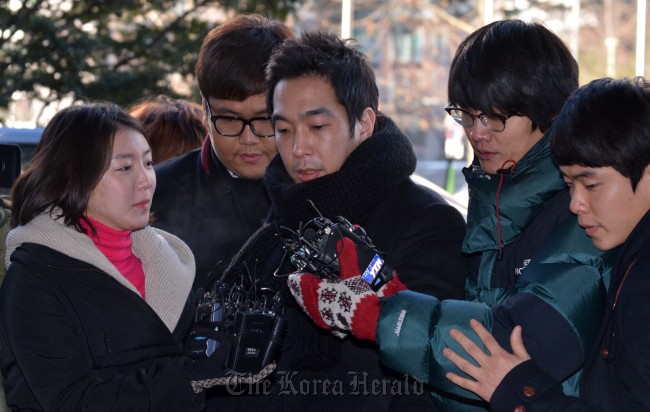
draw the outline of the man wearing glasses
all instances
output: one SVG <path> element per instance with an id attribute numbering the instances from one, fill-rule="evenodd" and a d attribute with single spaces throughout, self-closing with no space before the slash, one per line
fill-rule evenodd
<path id="1" fill-rule="evenodd" d="M 554 122 L 551 148 L 554 161 L 558 164 L 571 195 L 570 206 L 584 232 L 599 250 L 619 248 L 617 259 L 612 269 L 606 310 L 601 321 L 597 339 L 588 356 L 582 373 L 579 396 L 567 396 L 557 379 L 545 373 L 546 367 L 535 363 L 522 344 L 520 327 L 513 331 L 512 354 L 503 350 L 479 323 L 472 324 L 489 352 L 485 353 L 462 334 L 455 334 L 455 338 L 479 365 L 471 364 L 448 350 L 449 359 L 472 378 L 449 374 L 449 378 L 462 387 L 473 391 L 490 402 L 491 410 L 496 412 L 517 410 L 590 412 L 603 411 L 650 411 L 650 334 L 646 331 L 650 320 L 650 212 L 650 86 L 642 76 L 632 79 L 597 79 L 584 86 L 571 96 Z M 522 392 L 535 395 L 522 397 Z"/>
<path id="2" fill-rule="evenodd" d="M 465 301 L 455 301 L 404 291 L 382 300 L 369 299 L 356 310 L 360 313 L 377 313 L 375 321 L 349 324 L 353 336 L 376 336 L 382 362 L 388 367 L 424 380 L 440 390 L 436 397 L 439 409 L 448 411 L 483 410 L 489 408 L 476 395 L 455 385 L 446 378 L 448 372 L 461 373 L 442 353 L 447 345 L 463 357 L 465 353 L 449 332 L 457 328 L 478 341 L 470 326 L 471 318 L 481 322 L 501 345 L 509 349 L 509 338 L 516 324 L 523 327 L 523 340 L 530 355 L 545 372 L 564 384 L 566 393 L 575 393 L 580 370 L 597 332 L 604 307 L 612 256 L 596 249 L 569 210 L 569 193 L 550 155 L 551 125 L 567 98 L 578 87 L 578 66 L 568 49 L 557 36 L 540 24 L 511 20 L 493 22 L 471 34 L 460 45 L 452 62 L 448 86 L 448 114 L 464 128 L 475 154 L 474 162 L 463 171 L 469 187 L 468 229 L 461 249 L 469 258 Z M 341 310 L 327 318 L 312 306 L 304 305 L 319 325 L 340 326 Z M 307 273 L 290 277 L 291 284 L 310 285 L 318 284 Z M 341 282 L 328 287 L 340 293 L 350 293 Z M 534 397 L 536 391 L 526 389 L 519 396 Z M 316 293 L 313 287 L 300 293 L 304 297 Z"/>
<path id="3" fill-rule="evenodd" d="M 276 153 L 273 126 L 267 110 L 265 98 L 266 86 L 264 69 L 273 49 L 285 39 L 293 37 L 291 30 L 281 23 L 256 15 L 241 15 L 210 31 L 203 40 L 196 67 L 196 75 L 209 132 L 202 148 L 180 156 L 156 166 L 158 185 L 152 204 L 153 225 L 177 235 L 189 245 L 195 257 L 197 269 L 193 288 L 207 288 L 219 275 L 242 244 L 261 224 L 268 211 L 270 203 L 261 180 L 269 163 Z"/>

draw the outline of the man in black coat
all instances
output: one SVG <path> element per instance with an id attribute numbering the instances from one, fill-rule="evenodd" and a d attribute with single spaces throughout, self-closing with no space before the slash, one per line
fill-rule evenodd
<path id="1" fill-rule="evenodd" d="M 153 221 L 152 225 L 177 235 L 190 246 L 196 261 L 196 275 L 193 288 L 205 288 L 218 277 L 235 253 L 261 224 L 268 211 L 270 202 L 262 183 L 263 173 L 276 152 L 272 126 L 265 100 L 266 83 L 264 70 L 273 49 L 285 39 L 293 37 L 292 31 L 281 23 L 268 20 L 259 15 L 241 15 L 210 31 L 203 40 L 196 67 L 196 74 L 209 131 L 203 147 L 162 163 L 156 167 L 158 185 L 152 204 Z"/>
<path id="2" fill-rule="evenodd" d="M 552 153 L 571 192 L 570 211 L 578 216 L 579 224 L 599 250 L 619 249 L 608 290 L 608 303 L 595 344 L 587 359 L 581 376 L 579 397 L 565 396 L 560 385 L 529 357 L 521 339 L 521 328 L 516 328 L 511 339 L 513 355 L 501 348 L 487 331 L 475 323 L 474 327 L 492 356 L 485 354 L 460 333 L 454 337 L 478 363 L 479 367 L 469 364 L 447 349 L 450 360 L 476 380 L 450 375 L 452 381 L 488 400 L 493 411 L 650 411 L 650 337 L 647 326 L 650 321 L 650 132 L 650 87 L 643 78 L 633 79 L 601 79 L 593 81 L 576 92 L 569 98 L 553 125 Z"/>
<path id="3" fill-rule="evenodd" d="M 285 244 L 301 226 L 319 215 L 334 221 L 340 216 L 362 227 L 378 249 L 385 254 L 388 264 L 397 271 L 402 282 L 411 289 L 445 298 L 462 298 L 464 294 L 464 262 L 459 249 L 465 233 L 465 222 L 460 213 L 432 191 L 412 183 L 410 176 L 415 170 L 416 158 L 408 139 L 390 119 L 378 113 L 378 91 L 373 72 L 366 59 L 353 45 L 331 34 L 315 32 L 303 34 L 301 40 L 286 40 L 272 56 L 267 71 L 269 85 L 267 103 L 273 119 L 278 152 L 265 173 L 264 180 L 271 198 L 270 216 L 233 259 L 223 276 L 223 282 L 234 283 L 253 281 L 282 295 L 288 325 L 278 363 L 274 387 L 262 389 L 264 396 L 255 396 L 254 388 L 240 396 L 222 400 L 241 410 L 384 411 L 406 408 L 410 410 L 435 410 L 427 388 L 381 366 L 375 344 L 348 337 L 342 340 L 318 328 L 296 303 L 287 287 L 287 276 L 295 270 L 290 261 Z"/>

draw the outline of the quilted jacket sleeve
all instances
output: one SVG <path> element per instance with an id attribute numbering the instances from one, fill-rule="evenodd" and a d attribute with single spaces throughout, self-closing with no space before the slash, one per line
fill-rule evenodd
<path id="1" fill-rule="evenodd" d="M 493 321 L 492 314 L 489 307 L 483 304 L 458 300 L 448 300 L 440 301 L 434 297 L 410 291 L 403 291 L 382 302 L 377 331 L 377 341 L 380 348 L 380 355 L 382 363 L 395 370 L 415 377 L 445 391 L 455 391 L 466 397 L 476 398 L 473 394 L 457 387 L 445 378 L 445 373 L 450 370 L 457 370 L 442 354 L 442 349 L 447 346 L 456 350 L 460 348 L 449 334 L 449 329 L 466 323 L 469 330 L 469 319 L 478 319 L 491 331 Z"/>
<path id="2" fill-rule="evenodd" d="M 606 297 L 606 282 L 609 266 L 587 237 L 585 242 L 573 236 L 573 232 L 565 232 L 557 239 L 552 239 L 526 269 L 515 293 L 502 303 L 491 306 L 478 302 L 448 300 L 440 301 L 434 297 L 408 291 L 399 293 L 383 302 L 378 323 L 377 334 L 382 362 L 393 369 L 414 376 L 431 384 L 442 390 L 475 400 L 475 395 L 453 384 L 445 378 L 445 373 L 450 371 L 464 375 L 442 355 L 442 348 L 449 347 L 461 355 L 465 352 L 449 335 L 450 328 L 459 329 L 481 346 L 480 341 L 469 326 L 470 319 L 477 319 L 492 333 L 500 344 L 509 349 L 509 336 L 515 325 L 522 325 L 524 342 L 532 358 L 545 367 L 544 371 L 561 382 L 578 371 L 597 331 Z M 568 254 L 562 250 L 572 250 Z"/>

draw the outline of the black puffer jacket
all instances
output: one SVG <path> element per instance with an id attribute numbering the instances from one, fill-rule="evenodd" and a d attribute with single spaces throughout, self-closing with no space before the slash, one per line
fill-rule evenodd
<path id="1" fill-rule="evenodd" d="M 270 201 L 264 188 L 262 180 L 253 180 L 233 177 L 219 161 L 211 147 L 210 140 L 207 138 L 203 148 L 185 154 L 156 166 L 157 185 L 151 210 L 154 215 L 153 226 L 174 234 L 186 242 L 194 254 L 196 262 L 196 274 L 193 289 L 204 288 L 212 281 L 218 278 L 232 257 L 252 234 L 261 226 L 270 206 Z"/>
<path id="2" fill-rule="evenodd" d="M 465 233 L 465 222 L 460 213 L 432 191 L 413 183 L 410 178 L 415 168 L 416 159 L 410 143 L 390 119 L 379 116 L 374 135 L 352 152 L 340 170 L 306 183 L 296 184 L 292 182 L 279 156 L 272 161 L 264 177 L 272 200 L 271 219 L 246 244 L 233 260 L 223 278 L 228 282 L 236 282 L 249 270 L 262 284 L 283 292 L 288 328 L 278 365 L 276 386 L 265 396 L 218 399 L 213 409 L 233 407 L 239 410 L 290 411 L 308 410 L 337 411 L 370 411 L 375 412 L 400 409 L 432 411 L 434 407 L 427 390 L 420 396 L 407 396 L 403 376 L 391 372 L 380 365 L 376 344 L 349 338 L 343 341 L 316 327 L 297 305 L 286 287 L 286 276 L 295 270 L 284 256 L 281 239 L 283 230 L 278 237 L 278 228 L 283 226 L 294 230 L 317 215 L 307 201 L 312 201 L 322 215 L 333 220 L 340 215 L 364 228 L 375 245 L 386 254 L 389 265 L 397 270 L 402 281 L 411 289 L 448 298 L 462 298 L 464 294 L 464 262 L 459 249 Z M 328 395 L 322 385 L 305 389 L 305 384 L 325 380 L 342 385 L 345 395 Z M 368 392 L 354 393 L 354 379 L 366 379 Z M 372 384 L 385 385 L 373 392 Z M 393 396 L 390 388 L 400 387 Z"/>
<path id="3" fill-rule="evenodd" d="M 132 234 L 134 254 L 141 259 L 146 278 L 146 301 L 94 245 L 87 236 L 41 215 L 24 227 L 20 226 L 9 234 L 8 251 L 13 251 L 7 274 L 0 290 L 0 358 L 5 383 L 7 402 L 11 410 L 84 411 L 124 410 L 151 411 L 199 411 L 203 406 L 203 395 L 195 396 L 185 366 L 191 359 L 182 355 L 182 342 L 190 327 L 194 312 L 189 297 L 194 266 L 190 250 L 176 238 L 149 227 Z"/>

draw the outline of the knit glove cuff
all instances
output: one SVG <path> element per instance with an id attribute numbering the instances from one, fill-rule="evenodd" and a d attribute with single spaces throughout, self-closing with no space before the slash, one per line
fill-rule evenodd
<path id="1" fill-rule="evenodd" d="M 377 291 L 379 298 L 386 298 L 390 297 L 396 293 L 400 291 L 409 289 L 401 281 L 398 277 L 397 272 L 393 271 L 393 276 L 391 280 L 381 288 Z"/>

